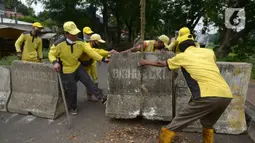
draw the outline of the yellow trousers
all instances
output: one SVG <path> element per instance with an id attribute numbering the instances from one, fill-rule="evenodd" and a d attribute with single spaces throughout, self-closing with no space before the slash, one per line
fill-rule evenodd
<path id="1" fill-rule="evenodd" d="M 94 61 L 91 65 L 84 67 L 84 70 L 89 74 L 91 78 L 94 83 L 98 83 L 97 66 L 96 68 L 97 61 Z"/>

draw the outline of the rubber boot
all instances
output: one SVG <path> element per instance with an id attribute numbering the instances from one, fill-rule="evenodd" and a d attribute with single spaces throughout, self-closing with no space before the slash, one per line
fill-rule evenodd
<path id="1" fill-rule="evenodd" d="M 157 143 L 172 143 L 173 139 L 176 134 L 176 133 L 172 131 L 167 129 L 168 128 L 162 128 L 161 132 L 159 136 L 159 142 Z"/>
<path id="2" fill-rule="evenodd" d="M 214 129 L 204 128 L 203 129 L 203 139 L 204 143 L 214 143 Z"/>
<path id="3" fill-rule="evenodd" d="M 88 90 L 87 91 L 87 100 L 89 101 L 96 102 L 99 101 L 95 98 L 94 98 L 92 93 Z M 98 87 L 98 83 L 95 83 L 96 87 Z"/>

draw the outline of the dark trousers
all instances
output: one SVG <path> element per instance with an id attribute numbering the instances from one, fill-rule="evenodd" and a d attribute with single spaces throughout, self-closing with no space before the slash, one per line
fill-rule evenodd
<path id="1" fill-rule="evenodd" d="M 91 91 L 92 94 L 96 96 L 96 98 L 100 100 L 103 98 L 103 94 L 101 89 L 97 88 L 93 81 L 91 80 L 90 76 L 86 73 L 81 65 L 80 65 L 75 72 L 74 72 L 70 74 L 66 74 L 62 73 L 61 76 L 63 83 L 64 88 L 68 103 L 69 108 L 76 109 L 77 107 L 77 81 L 81 81 L 88 90 Z"/>
<path id="2" fill-rule="evenodd" d="M 206 128 L 213 128 L 213 126 L 218 120 L 227 107 L 230 103 L 232 99 L 231 98 L 211 97 L 209 98 L 200 98 L 195 100 L 191 100 L 187 106 L 183 107 L 179 113 L 166 128 L 175 132 L 181 131 L 184 128 L 195 122 L 196 120 L 200 119 L 201 124 Z"/>

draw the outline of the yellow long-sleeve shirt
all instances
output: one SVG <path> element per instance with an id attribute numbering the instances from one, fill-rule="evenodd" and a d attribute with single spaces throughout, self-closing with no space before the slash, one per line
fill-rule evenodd
<path id="1" fill-rule="evenodd" d="M 92 48 L 90 44 L 90 43 L 85 42 L 86 47 L 88 47 L 92 49 L 100 55 L 104 57 L 109 57 L 110 55 L 108 51 L 102 49 Z M 91 65 L 93 62 L 93 58 L 86 53 L 83 53 L 79 59 L 81 62 L 87 62 L 91 61 Z"/>
<path id="2" fill-rule="evenodd" d="M 49 52 L 48 56 L 50 61 L 53 62 L 60 60 L 62 64 L 63 72 L 64 73 L 68 74 L 69 73 L 73 73 L 78 68 L 80 64 L 79 59 L 83 53 L 85 53 L 90 57 L 97 61 L 100 61 L 104 58 L 100 55 L 89 46 L 87 46 L 82 40 L 78 40 L 74 42 L 76 43 L 72 45 L 67 42 L 65 36 L 54 43 Z"/>
<path id="3" fill-rule="evenodd" d="M 22 52 L 22 59 L 20 60 L 27 61 L 33 61 L 37 62 L 38 60 L 43 58 L 42 49 L 42 40 L 41 38 L 37 36 L 38 37 L 32 36 L 33 35 L 29 32 L 26 32 L 22 33 L 15 43 L 16 52 Z M 23 47 L 23 52 L 22 50 Z"/>

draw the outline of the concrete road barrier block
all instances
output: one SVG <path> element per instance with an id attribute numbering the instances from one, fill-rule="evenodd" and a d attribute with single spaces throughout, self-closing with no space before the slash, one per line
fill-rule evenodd
<path id="1" fill-rule="evenodd" d="M 246 122 L 245 117 L 245 103 L 251 72 L 252 68 L 252 64 L 244 63 L 237 63 L 221 62 L 217 63 L 221 73 L 221 74 L 224 78 L 228 84 L 231 90 L 234 97 L 234 98 L 231 103 L 223 114 L 220 118 L 218 122 L 216 123 L 215 128 L 216 132 L 221 133 L 238 134 L 242 133 L 247 130 Z"/>
<path id="2" fill-rule="evenodd" d="M 153 94 L 155 95 L 148 96 L 144 96 L 143 101 L 143 103 L 141 111 L 143 118 L 151 120 L 155 120 L 170 121 L 172 120 L 172 96 L 169 94 Z"/>
<path id="3" fill-rule="evenodd" d="M 141 58 L 141 54 L 132 53 L 127 55 L 119 54 L 115 54 L 115 55 L 111 57 L 111 61 L 109 64 L 108 71 L 109 91 L 112 94 L 123 94 L 121 95 L 138 93 L 140 92 L 140 84 L 141 76 L 140 69 L 138 66 L 138 62 Z"/>
<path id="4" fill-rule="evenodd" d="M 7 103 L 10 96 L 11 91 L 10 72 L 9 68 L 7 67 L 0 66 L 0 74 L 1 72 L 0 77 L 0 111 L 7 111 Z"/>
<path id="5" fill-rule="evenodd" d="M 113 94 L 115 95 L 109 94 L 108 95 L 107 99 L 106 112 L 106 116 L 111 117 L 109 118 L 124 119 L 130 119 L 135 118 L 140 115 L 140 100 L 142 97 L 143 96 L 135 95 L 119 95 Z"/>
<path id="6" fill-rule="evenodd" d="M 222 115 L 214 127 L 216 132 L 219 133 L 234 134 L 238 134 L 243 133 L 247 129 L 245 117 L 245 100 L 251 73 L 252 65 L 247 63 L 238 63 L 222 62 L 218 62 L 217 64 L 220 70 L 221 74 L 228 84 L 231 89 L 234 98 L 231 103 Z M 178 97 L 181 100 L 177 101 L 177 107 L 179 107 L 177 111 L 177 114 L 181 106 L 180 102 L 188 101 L 188 99 L 187 95 L 189 95 L 188 89 L 186 85 L 184 83 L 184 86 L 180 86 L 176 89 L 181 91 L 181 93 L 177 93 Z M 199 121 L 198 121 L 188 127 L 188 129 L 184 129 L 184 130 L 189 131 L 195 131 L 200 132 L 202 127 Z M 180 74 L 180 79 L 184 81 L 184 77 Z"/>
<path id="7" fill-rule="evenodd" d="M 141 80 L 142 85 L 141 90 L 142 88 L 142 95 L 144 96 L 141 110 L 142 116 L 146 119 L 152 120 L 156 120 L 171 121 L 172 119 L 172 73 L 167 67 L 161 68 L 163 67 L 144 66 L 142 70 L 142 82 Z M 169 53 L 146 53 L 145 55 L 145 59 L 152 61 L 166 60 L 173 56 L 173 54 Z"/>
<path id="8" fill-rule="evenodd" d="M 11 68 L 12 92 L 10 100 L 8 106 L 8 111 L 17 113 L 26 114 L 32 114 L 36 116 L 41 117 L 49 118 L 53 119 L 57 117 L 65 111 L 63 101 L 61 97 L 61 94 L 59 86 L 57 74 L 52 68 L 51 64 L 46 64 L 34 63 L 28 62 L 14 61 Z"/>
<path id="9" fill-rule="evenodd" d="M 107 103 L 106 112 L 106 116 L 114 118 L 134 118 L 138 116 L 142 116 L 147 119 L 156 120 L 163 120 L 170 121 L 172 118 L 172 79 L 171 81 L 172 76 L 171 72 L 166 68 L 151 67 L 149 66 L 143 68 L 138 66 L 139 61 L 142 57 L 142 53 L 131 53 L 126 55 L 122 54 L 117 54 L 112 57 L 111 62 L 108 67 L 109 87 L 109 93 Z M 165 54 L 159 53 L 145 53 L 145 58 L 152 61 L 161 60 L 165 60 L 173 55 L 165 52 Z"/>
<path id="10" fill-rule="evenodd" d="M 131 118 L 135 118 L 140 115 L 140 102 L 141 92 L 140 85 L 141 75 L 140 70 L 138 66 L 138 62 L 142 55 L 138 54 L 132 53 L 127 55 L 119 54 L 115 54 L 115 55 L 111 57 L 111 61 L 108 66 L 108 92 L 109 92 L 107 101 L 106 110 L 106 116 L 113 118 L 121 118 L 126 119 Z"/>

